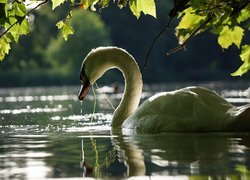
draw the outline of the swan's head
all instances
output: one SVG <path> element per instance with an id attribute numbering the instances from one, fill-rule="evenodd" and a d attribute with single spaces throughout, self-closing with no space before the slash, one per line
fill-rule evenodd
<path id="1" fill-rule="evenodd" d="M 117 51 L 121 51 L 123 50 L 115 47 L 98 47 L 100 48 L 93 49 L 86 57 L 83 61 L 80 72 L 80 80 L 82 84 L 78 97 L 82 101 L 87 94 L 87 93 L 90 86 L 95 83 L 95 81 L 101 77 L 108 69 L 112 68 L 112 61 L 110 61 L 110 57 L 112 60 L 112 57 L 116 56 L 117 52 Z"/>

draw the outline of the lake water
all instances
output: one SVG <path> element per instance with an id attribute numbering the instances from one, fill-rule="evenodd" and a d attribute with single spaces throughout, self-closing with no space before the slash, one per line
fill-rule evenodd
<path id="1" fill-rule="evenodd" d="M 58 178 L 69 179 L 97 178 L 102 179 L 193 179 L 197 180 L 210 179 L 250 179 L 250 133 L 214 133 L 192 134 L 169 133 L 153 134 L 139 134 L 123 131 L 115 130 L 111 132 L 110 124 L 113 110 L 106 97 L 116 106 L 119 102 L 121 94 L 108 95 L 100 94 L 93 95 L 90 90 L 89 95 L 82 103 L 78 101 L 77 96 L 79 87 L 47 87 L 43 88 L 22 88 L 0 89 L 0 179 L 54 179 Z M 205 83 L 199 85 L 211 88 L 235 104 L 245 104 L 250 102 L 250 91 L 245 91 L 250 83 L 217 83 Z M 169 85 L 156 85 L 146 86 L 143 95 L 143 99 L 159 91 L 179 89 L 187 84 L 171 84 Z M 95 103 L 95 112 L 93 112 Z"/>

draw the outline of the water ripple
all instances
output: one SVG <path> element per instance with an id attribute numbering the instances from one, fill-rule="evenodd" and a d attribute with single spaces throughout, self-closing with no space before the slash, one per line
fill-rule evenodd
<path id="1" fill-rule="evenodd" d="M 47 113 L 58 112 L 65 111 L 68 109 L 60 107 L 55 107 L 57 108 L 35 108 L 31 109 L 27 108 L 23 109 L 25 108 L 21 109 L 6 109 L 0 110 L 0 114 L 15 114 L 30 113 Z"/>

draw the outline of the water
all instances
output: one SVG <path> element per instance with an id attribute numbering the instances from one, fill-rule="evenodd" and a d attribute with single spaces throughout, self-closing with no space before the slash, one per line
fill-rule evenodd
<path id="1" fill-rule="evenodd" d="M 113 109 L 106 99 L 105 95 L 97 94 L 97 106 L 93 115 L 94 96 L 90 92 L 88 98 L 81 103 L 77 100 L 78 87 L 47 87 L 41 88 L 0 89 L 0 179 L 54 179 L 58 178 L 69 179 L 95 178 L 104 179 L 125 179 L 131 177 L 149 179 L 250 179 L 250 137 L 248 133 L 215 133 L 193 134 L 164 133 L 160 134 L 138 134 L 126 131 L 111 131 L 110 126 Z M 214 89 L 223 96 L 233 103 L 238 104 L 250 103 L 249 92 L 245 91 L 248 87 L 246 83 L 235 84 L 215 83 L 207 83 L 201 85 Z M 170 90 L 182 87 L 187 84 L 172 84 L 170 85 L 145 86 L 145 92 L 142 98 L 146 98 L 157 91 Z M 107 95 L 113 104 L 117 106 L 122 94 Z"/>

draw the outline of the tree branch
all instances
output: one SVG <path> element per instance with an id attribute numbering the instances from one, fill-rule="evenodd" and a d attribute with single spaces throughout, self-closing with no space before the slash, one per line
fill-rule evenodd
<path id="1" fill-rule="evenodd" d="M 150 46 L 149 50 L 148 50 L 144 64 L 144 65 L 141 70 L 142 71 L 147 67 L 148 59 L 153 47 L 154 47 L 154 46 L 156 42 L 161 36 L 162 35 L 163 35 L 166 30 L 170 27 L 171 22 L 173 18 L 174 17 L 171 17 L 168 22 L 168 23 L 160 32 L 154 39 L 151 45 Z"/>
<path id="2" fill-rule="evenodd" d="M 170 55 L 175 53 L 180 50 L 185 48 L 186 44 L 191 40 L 189 39 L 192 39 L 198 32 L 199 31 L 207 24 L 213 19 L 214 15 L 215 14 L 212 14 L 208 15 L 207 19 L 197 27 L 196 28 L 185 40 L 183 43 L 172 49 L 165 54 Z"/>
<path id="3" fill-rule="evenodd" d="M 18 23 L 22 22 L 26 17 L 27 16 L 32 13 L 32 12 L 38 8 L 42 5 L 48 2 L 50 0 L 46 0 L 42 2 L 33 8 L 31 10 L 18 20 L 16 20 L 12 25 L 11 23 L 10 27 L 5 30 L 0 36 L 1 39 L 5 34 L 7 34 L 8 33 L 10 29 Z"/>

